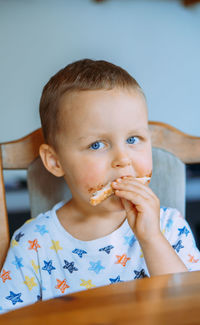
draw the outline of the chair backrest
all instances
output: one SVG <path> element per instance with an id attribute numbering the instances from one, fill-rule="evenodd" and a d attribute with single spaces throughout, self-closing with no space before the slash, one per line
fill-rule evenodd
<path id="1" fill-rule="evenodd" d="M 54 204 L 63 199 L 69 200 L 71 196 L 69 188 L 62 178 L 57 178 L 50 174 L 44 167 L 39 156 L 39 147 L 43 142 L 43 136 L 40 128 L 24 138 L 14 141 L 0 144 L 0 239 L 0 269 L 4 261 L 10 240 L 7 213 L 3 175 L 3 169 L 26 169 L 30 201 L 31 216 L 34 217 L 43 212 L 51 208 Z M 185 214 L 185 164 L 190 163 L 200 163 L 200 137 L 194 137 L 183 133 L 167 124 L 156 122 L 149 122 L 153 149 L 153 173 L 150 185 L 159 198 L 162 206 L 168 206 L 178 208 L 184 217 Z"/>

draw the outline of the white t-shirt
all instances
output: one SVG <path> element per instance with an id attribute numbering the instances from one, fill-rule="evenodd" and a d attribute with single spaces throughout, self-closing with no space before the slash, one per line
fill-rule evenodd
<path id="1" fill-rule="evenodd" d="M 57 217 L 56 212 L 65 202 L 60 202 L 54 206 L 52 210 L 39 215 L 37 218 L 29 220 L 15 232 L 12 238 L 8 254 L 0 275 L 0 313 L 29 304 L 33 303 L 39 300 L 44 300 L 63 295 L 100 286 L 109 285 L 113 283 L 138 279 L 149 275 L 140 245 L 129 225 L 127 219 L 124 222 L 119 228 L 110 234 L 104 237 L 89 241 L 82 241 L 75 238 L 64 229 Z M 160 208 L 160 224 L 162 232 L 185 264 L 189 271 L 200 270 L 200 253 L 197 248 L 189 225 L 176 209 L 166 208 Z"/>

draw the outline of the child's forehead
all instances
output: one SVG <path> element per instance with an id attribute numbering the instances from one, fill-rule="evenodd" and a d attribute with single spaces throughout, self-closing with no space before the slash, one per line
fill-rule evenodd
<path id="1" fill-rule="evenodd" d="M 135 125 L 139 128 L 141 123 L 142 128 L 147 119 L 147 112 L 145 99 L 141 93 L 125 89 L 113 89 L 109 90 L 101 90 L 73 92 L 64 96 L 60 104 L 60 123 L 67 126 L 69 128 L 77 129 L 93 128 L 102 129 L 112 127 L 128 126 Z"/>
<path id="2" fill-rule="evenodd" d="M 92 108 L 94 110 L 98 108 L 103 111 L 105 109 L 110 105 L 116 105 L 116 107 L 123 105 L 131 105 L 132 107 L 141 109 L 141 106 L 143 106 L 147 109 L 145 97 L 140 90 L 131 88 L 130 89 L 124 88 L 125 89 L 119 88 L 115 88 L 111 89 L 88 90 L 72 91 L 63 95 L 60 101 L 60 112 L 66 114 L 75 115 L 80 114 L 80 112 L 84 110 L 88 113 L 90 113 Z M 115 113 L 117 114 L 118 110 L 116 109 Z"/>

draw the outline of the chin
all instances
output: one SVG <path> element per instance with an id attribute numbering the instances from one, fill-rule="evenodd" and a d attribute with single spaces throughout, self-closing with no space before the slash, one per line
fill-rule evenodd
<path id="1" fill-rule="evenodd" d="M 98 206 L 110 211 L 117 212 L 124 211 L 124 208 L 122 204 L 121 199 L 115 196 L 111 196 L 111 197 L 107 199 Z"/>

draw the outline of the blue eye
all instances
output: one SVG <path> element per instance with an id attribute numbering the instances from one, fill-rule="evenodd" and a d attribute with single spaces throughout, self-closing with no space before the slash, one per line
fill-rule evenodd
<path id="1" fill-rule="evenodd" d="M 128 144 L 134 144 L 138 142 L 139 141 L 138 137 L 132 136 L 128 138 L 127 141 Z"/>
<path id="2" fill-rule="evenodd" d="M 92 144 L 90 146 L 91 149 L 94 150 L 102 149 L 104 145 L 102 142 L 98 141 L 97 141 Z"/>

